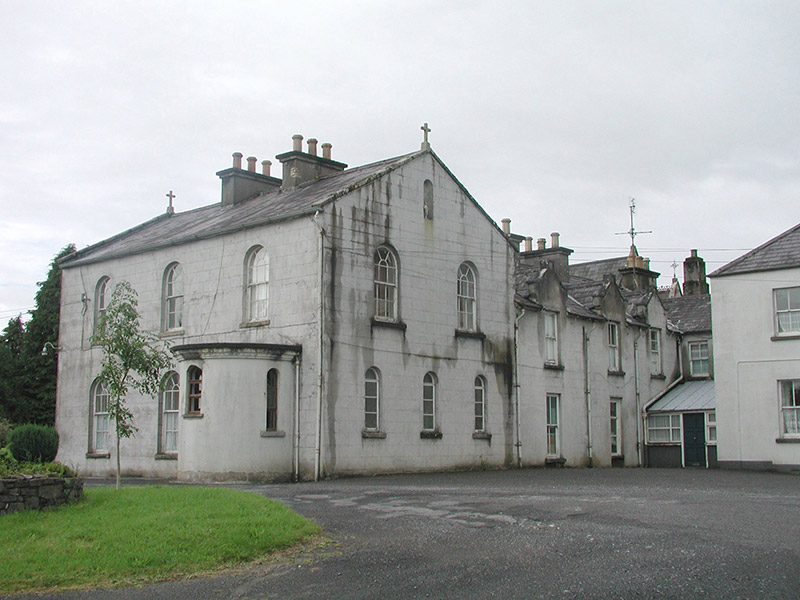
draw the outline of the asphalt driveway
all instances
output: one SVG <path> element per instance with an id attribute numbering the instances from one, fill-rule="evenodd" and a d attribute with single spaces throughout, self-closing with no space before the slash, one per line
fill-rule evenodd
<path id="1" fill-rule="evenodd" d="M 800 475 L 700 470 L 556 469 L 393 476 L 266 486 L 235 486 L 277 499 L 318 522 L 336 543 L 285 560 L 215 577 L 204 577 L 125 590 L 74 592 L 35 598 L 96 599 L 323 598 L 327 599 L 612 598 L 800 598 Z"/>

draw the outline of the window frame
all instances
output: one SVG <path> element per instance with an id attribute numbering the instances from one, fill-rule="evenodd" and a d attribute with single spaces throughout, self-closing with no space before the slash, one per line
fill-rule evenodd
<path id="1" fill-rule="evenodd" d="M 158 454 L 177 454 L 180 408 L 180 378 L 178 372 L 170 371 L 163 377 L 159 397 L 159 425 Z M 168 442 L 171 433 L 175 442 L 172 448 Z M 168 387 L 173 380 L 175 385 Z"/>
<path id="2" fill-rule="evenodd" d="M 245 323 L 264 323 L 269 321 L 270 295 L 270 259 L 269 254 L 263 246 L 257 245 L 249 249 L 246 255 L 244 266 L 244 303 Z"/>
<path id="3" fill-rule="evenodd" d="M 556 365 L 560 364 L 559 353 L 558 318 L 558 312 L 546 311 L 543 313 L 544 321 L 545 364 L 552 365 Z"/>
<path id="4" fill-rule="evenodd" d="M 800 439 L 800 379 L 785 379 L 783 380 L 778 380 L 778 393 L 780 416 L 780 439 Z M 789 393 L 788 398 L 786 393 L 787 389 L 792 389 Z M 787 419 L 787 414 L 792 414 L 791 419 Z M 792 432 L 788 431 L 791 422 Z"/>
<path id="5" fill-rule="evenodd" d="M 547 393 L 546 396 L 546 457 L 551 458 L 560 457 L 561 453 L 560 442 L 561 442 L 560 429 L 560 394 Z"/>
<path id="6" fill-rule="evenodd" d="M 162 291 L 162 330 L 166 332 L 182 330 L 183 325 L 184 288 L 183 266 L 178 262 L 173 262 L 168 265 L 164 272 Z"/>
<path id="7" fill-rule="evenodd" d="M 373 301 L 374 317 L 375 321 L 397 322 L 399 318 L 399 262 L 396 252 L 387 245 L 380 245 L 375 251 L 373 258 Z"/>
<path id="8" fill-rule="evenodd" d="M 474 400 L 473 404 L 474 408 L 473 414 L 474 418 L 474 432 L 479 433 L 486 433 L 486 380 L 483 376 L 479 375 L 475 377 L 473 388 L 474 396 Z"/>
<path id="9" fill-rule="evenodd" d="M 436 414 L 437 389 L 438 379 L 434 372 L 428 371 L 423 378 L 422 411 L 422 431 L 427 432 L 437 431 Z"/>
<path id="10" fill-rule="evenodd" d="M 717 444 L 717 430 L 716 415 L 714 410 L 705 413 L 706 433 L 706 444 L 716 446 Z"/>
<path id="11" fill-rule="evenodd" d="M 270 432 L 274 432 L 278 431 L 278 421 L 279 387 L 280 375 L 278 369 L 272 368 L 267 371 L 266 378 L 265 409 L 265 431 Z"/>
<path id="12" fill-rule="evenodd" d="M 689 341 L 687 345 L 688 347 L 689 369 L 691 377 L 706 377 L 710 376 L 710 345 L 708 340 Z M 705 356 L 699 356 L 698 358 L 694 358 L 693 353 L 695 347 L 700 348 L 705 347 Z M 705 371 L 697 371 L 695 368 L 695 363 L 701 363 L 705 361 Z"/>
<path id="13" fill-rule="evenodd" d="M 776 337 L 795 336 L 800 335 L 800 286 L 790 286 L 792 287 L 778 288 L 773 289 L 774 328 Z M 786 308 L 781 308 L 781 304 L 779 297 L 782 292 L 786 292 Z M 787 317 L 789 328 L 782 331 L 782 315 Z"/>
<path id="14" fill-rule="evenodd" d="M 648 333 L 648 344 L 650 363 L 650 375 L 661 375 L 663 372 L 663 364 L 661 346 L 661 329 L 651 328 Z"/>
<path id="15" fill-rule="evenodd" d="M 379 369 L 373 366 L 365 371 L 364 380 L 364 431 L 376 432 L 380 431 L 381 377 Z"/>
<path id="16" fill-rule="evenodd" d="M 111 441 L 111 425 L 108 411 L 110 400 L 110 396 L 108 388 L 104 381 L 98 378 L 93 383 L 90 389 L 90 421 L 89 454 L 107 455 L 110 453 Z M 104 444 L 98 443 L 98 435 L 102 432 L 105 440 Z M 105 410 L 98 410 L 98 406 L 103 409 Z M 103 427 L 99 427 L 102 423 Z"/>
<path id="17" fill-rule="evenodd" d="M 647 444 L 682 444 L 682 413 L 655 413 L 653 414 L 648 414 L 646 423 L 647 439 Z M 653 432 L 667 432 L 666 439 L 653 439 Z M 659 418 L 667 418 L 669 423 L 661 425 L 656 425 L 652 422 Z"/>
<path id="18" fill-rule="evenodd" d="M 457 328 L 461 331 L 473 332 L 477 331 L 477 274 L 474 265 L 468 262 L 463 262 L 459 267 L 457 275 Z"/>
<path id="19" fill-rule="evenodd" d="M 186 408 L 184 415 L 195 416 L 202 415 L 202 398 L 203 376 L 203 369 L 197 365 L 191 365 L 187 368 L 186 383 Z M 199 373 L 199 377 L 192 376 Z"/>
<path id="20" fill-rule="evenodd" d="M 615 322 L 608 322 L 607 325 L 608 362 L 608 372 L 618 373 L 621 372 L 621 350 L 619 330 L 619 324 Z"/>
<path id="21" fill-rule="evenodd" d="M 618 397 L 611 397 L 609 404 L 610 445 L 611 454 L 612 458 L 622 456 L 622 438 L 621 415 L 620 411 L 622 404 L 622 398 Z"/>

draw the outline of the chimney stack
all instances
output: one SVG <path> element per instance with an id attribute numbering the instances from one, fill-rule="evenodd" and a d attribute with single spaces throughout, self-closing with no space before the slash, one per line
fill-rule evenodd
<path id="1" fill-rule="evenodd" d="M 505 235 L 510 235 L 510 229 L 511 219 L 509 218 L 504 218 L 501 220 L 502 226 L 502 230 Z"/>
<path id="2" fill-rule="evenodd" d="M 560 246 L 560 234 L 554 231 L 551 235 L 551 247 L 547 249 L 547 240 L 543 237 L 537 238 L 536 243 L 536 250 L 531 250 L 532 237 L 526 238 L 525 252 L 520 253 L 520 263 L 538 268 L 549 268 L 554 270 L 561 282 L 565 284 L 570 281 L 569 266 L 569 257 L 573 250 Z"/>
<path id="3" fill-rule="evenodd" d="M 698 256 L 698 249 L 691 249 L 691 256 L 685 259 L 684 264 L 684 284 L 683 289 L 684 295 L 700 295 L 709 293 L 709 285 L 706 280 L 706 266 L 704 260 Z"/>
<path id="4" fill-rule="evenodd" d="M 270 176 L 270 161 L 262 161 L 263 174 L 257 173 L 256 168 L 257 159 L 253 155 L 247 158 L 248 167 L 246 171 L 242 169 L 242 160 L 243 154 L 236 151 L 233 155 L 233 167 L 216 172 L 222 181 L 222 197 L 221 201 L 223 205 L 234 205 L 260 194 L 277 190 L 281 184 L 281 180 Z"/>
<path id="5" fill-rule="evenodd" d="M 302 144 L 303 136 L 299 134 L 292 135 L 293 145 L 292 151 L 275 156 L 282 164 L 283 170 L 282 189 L 289 190 L 308 182 L 338 174 L 345 170 L 347 165 L 330 159 L 331 144 L 327 143 L 322 144 L 323 157 L 317 156 L 317 138 L 308 138 L 308 153 L 302 152 Z"/>

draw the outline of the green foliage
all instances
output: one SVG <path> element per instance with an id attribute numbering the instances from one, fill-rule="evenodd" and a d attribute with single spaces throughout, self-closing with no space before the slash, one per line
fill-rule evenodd
<path id="1" fill-rule="evenodd" d="M 9 432 L 15 427 L 7 418 L 0 417 L 0 449 L 7 445 Z"/>
<path id="2" fill-rule="evenodd" d="M 5 476 L 16 473 L 19 464 L 12 454 L 9 448 L 3 446 L 0 450 L 0 476 Z"/>
<path id="3" fill-rule="evenodd" d="M 14 428 L 9 435 L 9 448 L 16 461 L 36 462 L 41 463 L 53 461 L 57 453 L 59 440 L 59 436 L 53 427 L 33 424 L 27 424 Z"/>
<path id="4" fill-rule="evenodd" d="M 117 440 L 117 488 L 119 488 L 120 471 L 119 440 L 133 436 L 137 429 L 133 423 L 133 415 L 125 402 L 130 387 L 142 394 L 150 397 L 158 392 L 163 372 L 168 369 L 172 361 L 172 351 L 154 336 L 141 330 L 138 309 L 138 295 L 128 281 L 121 281 L 116 286 L 100 321 L 93 342 L 100 346 L 103 354 L 100 377 L 109 389 L 109 419 L 114 424 Z"/>
<path id="5" fill-rule="evenodd" d="M 22 475 L 37 475 L 66 478 L 70 478 L 77 477 L 77 473 L 72 468 L 57 462 L 34 463 L 28 462 L 17 462 L 6 447 L 0 450 L 0 478 L 11 477 Z"/>
<path id="6" fill-rule="evenodd" d="M 146 486 L 124 488 L 119 492 L 106 488 L 87 489 L 81 502 L 61 507 L 56 511 L 24 511 L 4 516 L 0 530 L 0 594 L 57 588 L 133 585 L 147 581 L 164 580 L 260 558 L 271 552 L 291 545 L 319 532 L 319 527 L 277 502 L 253 493 L 221 488 Z"/>
<path id="7" fill-rule="evenodd" d="M 57 352 L 51 351 L 42 356 L 42 350 L 48 341 L 53 347 L 58 345 L 60 298 L 60 269 L 57 263 L 63 257 L 75 251 L 75 245 L 68 245 L 59 252 L 51 263 L 47 278 L 39 286 L 35 299 L 35 307 L 27 324 L 23 323 L 21 315 L 10 320 L 5 330 L 0 335 L 0 415 L 18 423 L 34 423 L 49 425 L 54 424 L 57 368 Z"/>

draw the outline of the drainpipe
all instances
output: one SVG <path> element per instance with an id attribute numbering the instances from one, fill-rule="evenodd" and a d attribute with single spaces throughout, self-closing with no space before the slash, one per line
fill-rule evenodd
<path id="1" fill-rule="evenodd" d="M 293 454 L 293 481 L 299 482 L 299 458 L 300 434 L 299 411 L 299 404 L 300 368 L 301 362 L 300 355 L 296 355 L 293 360 L 295 381 L 294 392 L 294 419 Z"/>
<path id="2" fill-rule="evenodd" d="M 516 318 L 514 324 L 514 379 L 515 401 L 514 414 L 515 412 L 515 447 L 517 468 L 521 468 L 521 450 L 520 427 L 520 414 L 519 416 L 520 404 L 519 390 L 520 386 L 519 382 L 518 341 L 519 322 L 526 313 L 526 309 L 524 307 L 521 312 Z"/>
<path id="3" fill-rule="evenodd" d="M 314 216 L 314 221 L 320 231 L 319 244 L 319 254 L 318 258 L 319 268 L 319 289 L 318 312 L 319 316 L 318 329 L 318 342 L 317 365 L 318 375 L 315 438 L 314 465 L 314 481 L 319 481 L 321 473 L 321 446 L 322 424 L 323 368 L 323 335 L 324 313 L 324 230 L 317 221 L 319 210 Z"/>
<path id="4" fill-rule="evenodd" d="M 639 466 L 643 466 L 643 459 L 644 451 L 642 440 L 642 426 L 639 379 L 638 354 L 637 354 L 640 331 L 634 338 L 633 347 L 634 371 L 635 399 L 635 405 L 637 417 L 637 442 L 636 446 L 639 464 Z"/>
<path id="5" fill-rule="evenodd" d="M 584 393 L 586 406 L 587 420 L 586 424 L 587 428 L 587 445 L 588 467 L 593 467 L 593 450 L 591 420 L 591 396 L 589 378 L 589 336 L 584 325 L 582 328 L 583 344 L 583 359 L 584 381 Z"/>

